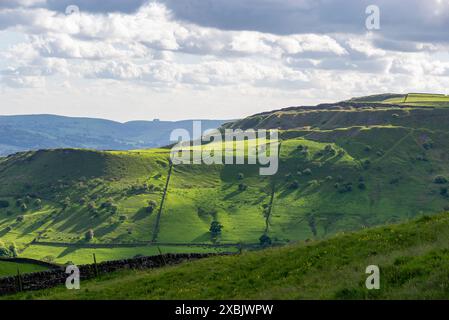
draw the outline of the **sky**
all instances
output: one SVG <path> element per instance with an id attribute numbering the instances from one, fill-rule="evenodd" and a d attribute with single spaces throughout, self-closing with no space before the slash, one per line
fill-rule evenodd
<path id="1" fill-rule="evenodd" d="M 120 121 L 161 119 L 166 120 L 195 119 L 234 119 L 265 111 L 287 107 L 339 101 L 353 97 L 386 92 L 399 93 L 418 92 L 449 93 L 449 0 L 153 0 L 0 0 L 0 114 L 52 114 L 104 118 Z M 378 11 L 372 11 L 372 4 Z"/>

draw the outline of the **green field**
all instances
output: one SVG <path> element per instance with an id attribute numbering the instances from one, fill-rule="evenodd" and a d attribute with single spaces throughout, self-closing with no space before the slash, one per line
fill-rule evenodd
<path id="1" fill-rule="evenodd" d="M 351 233 L 338 235 L 327 240 L 291 245 L 254 252 L 245 252 L 241 255 L 209 258 L 155 270 L 141 271 L 125 271 L 113 274 L 104 275 L 99 279 L 82 282 L 80 290 L 68 290 L 62 287 L 38 292 L 27 293 L 6 297 L 6 299 L 449 299 L 449 275 L 447 266 L 449 262 L 449 214 L 445 213 L 432 217 L 424 216 L 417 220 L 402 224 L 387 226 Z M 368 290 L 365 286 L 366 275 L 365 270 L 368 265 L 377 265 L 380 269 L 380 290 Z"/>
<path id="2" fill-rule="evenodd" d="M 19 271 L 21 274 L 28 273 L 43 271 L 48 269 L 46 267 L 30 263 L 20 263 L 8 261 L 0 260 L 0 277 L 2 277 L 16 275 L 17 275 Z"/>

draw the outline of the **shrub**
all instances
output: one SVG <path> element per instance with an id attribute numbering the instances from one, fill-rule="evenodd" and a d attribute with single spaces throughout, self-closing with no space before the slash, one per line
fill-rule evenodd
<path id="1" fill-rule="evenodd" d="M 433 141 L 431 140 L 429 140 L 424 143 L 422 145 L 424 149 L 429 150 L 433 148 Z"/>
<path id="2" fill-rule="evenodd" d="M 364 149 L 365 152 L 371 152 L 372 149 L 371 146 L 366 146 Z"/>
<path id="3" fill-rule="evenodd" d="M 237 178 L 239 179 L 237 180 L 243 180 L 244 178 L 244 174 L 243 173 L 239 173 Z"/>
<path id="4" fill-rule="evenodd" d="M 10 253 L 8 249 L 5 247 L 0 247 L 0 257 L 10 257 Z"/>
<path id="5" fill-rule="evenodd" d="M 109 209 L 109 211 L 113 214 L 117 213 L 118 209 L 118 206 L 116 204 L 112 204 Z"/>
<path id="6" fill-rule="evenodd" d="M 447 187 L 444 187 L 440 188 L 440 195 L 445 196 L 443 197 L 448 197 L 449 193 L 448 195 L 448 189 Z"/>
<path id="7" fill-rule="evenodd" d="M 307 169 L 303 170 L 303 174 L 307 175 L 311 175 L 312 174 L 312 170 L 309 168 L 305 168 Z"/>
<path id="8" fill-rule="evenodd" d="M 157 202 L 153 200 L 150 200 L 148 203 L 148 205 L 146 209 L 146 210 L 148 213 L 152 213 L 157 206 Z"/>
<path id="9" fill-rule="evenodd" d="M 351 192 L 353 188 L 352 187 L 352 183 L 350 182 L 346 183 L 345 183 L 341 185 L 339 185 L 338 190 L 339 193 L 346 193 Z"/>
<path id="10" fill-rule="evenodd" d="M 212 237 L 216 237 L 221 234 L 223 227 L 220 223 L 221 222 L 216 221 L 212 221 L 211 225 L 209 230 L 212 236 Z"/>
<path id="11" fill-rule="evenodd" d="M 328 176 L 324 179 L 327 181 L 332 181 L 333 179 L 333 177 L 332 176 Z"/>
<path id="12" fill-rule="evenodd" d="M 299 182 L 296 180 L 294 181 L 290 184 L 288 188 L 294 190 L 294 189 L 298 189 L 299 187 Z"/>
<path id="13" fill-rule="evenodd" d="M 111 208 L 114 204 L 113 205 L 113 201 L 111 198 L 101 204 L 101 209 L 107 209 Z"/>
<path id="14" fill-rule="evenodd" d="M 85 238 L 88 242 L 89 241 L 93 240 L 94 236 L 94 231 L 91 229 L 89 229 L 85 234 Z"/>
<path id="15" fill-rule="evenodd" d="M 51 255 L 47 255 L 49 256 L 45 256 L 42 260 L 46 262 L 51 263 L 55 261 L 55 257 Z"/>
<path id="16" fill-rule="evenodd" d="M 365 190 L 366 188 L 366 184 L 363 182 L 359 182 L 358 187 L 360 190 Z"/>
<path id="17" fill-rule="evenodd" d="M 5 200 L 0 200 L 0 208 L 8 208 L 10 205 L 9 201 Z"/>
<path id="18" fill-rule="evenodd" d="M 245 191 L 247 189 L 247 185 L 242 183 L 240 185 L 239 183 L 238 190 L 241 191 Z"/>
<path id="19" fill-rule="evenodd" d="M 324 149 L 324 150 L 327 154 L 334 155 L 336 154 L 336 152 L 332 145 L 326 145 Z"/>
<path id="20" fill-rule="evenodd" d="M 260 245 L 265 246 L 263 247 L 268 246 L 272 244 L 272 240 L 271 239 L 268 235 L 264 234 L 259 238 Z"/>
<path id="21" fill-rule="evenodd" d="M 22 199 L 17 199 L 16 202 L 16 207 L 19 207 L 24 203 Z"/>
<path id="22" fill-rule="evenodd" d="M 24 221 L 24 217 L 25 216 L 21 215 L 17 217 L 16 220 L 18 222 L 23 222 Z"/>
<path id="23" fill-rule="evenodd" d="M 89 202 L 87 205 L 88 210 L 90 211 L 94 211 L 96 207 L 95 202 Z"/>
<path id="24" fill-rule="evenodd" d="M 448 182 L 446 178 L 443 176 L 436 176 L 434 179 L 434 183 L 437 184 L 446 184 Z"/>
<path id="25" fill-rule="evenodd" d="M 20 207 L 20 210 L 23 212 L 27 211 L 28 209 L 27 205 L 24 203 L 22 203 Z"/>
<path id="26" fill-rule="evenodd" d="M 42 200 L 40 199 L 36 199 L 34 202 L 34 206 L 38 208 L 41 208 L 42 204 Z"/>
<path id="27" fill-rule="evenodd" d="M 127 217 L 126 215 L 120 215 L 119 220 L 122 222 L 126 221 Z"/>
<path id="28" fill-rule="evenodd" d="M 9 251 L 11 256 L 14 257 L 14 258 L 18 256 L 18 250 L 16 244 L 13 242 L 12 242 L 9 247 Z"/>

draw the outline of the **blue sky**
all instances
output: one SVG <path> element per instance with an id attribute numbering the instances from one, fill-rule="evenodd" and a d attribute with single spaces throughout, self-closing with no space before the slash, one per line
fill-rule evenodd
<path id="1" fill-rule="evenodd" d="M 386 92 L 430 92 L 449 93 L 449 0 L 372 0 L 160 0 L 156 1 L 134 0 L 0 0 L 0 114 L 52 113 L 73 116 L 100 117 L 122 121 L 136 119 L 237 118 L 259 112 L 294 105 L 306 105 L 341 100 L 356 96 Z M 368 30 L 365 25 L 367 5 L 378 5 L 380 12 L 380 30 Z M 68 6 L 78 6 L 79 13 L 65 14 Z"/>

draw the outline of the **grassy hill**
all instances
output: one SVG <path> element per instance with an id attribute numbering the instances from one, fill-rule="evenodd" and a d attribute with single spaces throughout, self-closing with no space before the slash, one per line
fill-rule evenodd
<path id="1" fill-rule="evenodd" d="M 99 279 L 81 283 L 81 290 L 76 291 L 59 288 L 7 297 L 7 299 L 447 299 L 449 295 L 449 275 L 447 265 L 449 261 L 449 214 L 445 213 L 431 217 L 425 216 L 407 223 L 381 227 L 347 234 L 340 234 L 327 240 L 291 245 L 253 252 L 245 252 L 241 255 L 210 258 L 156 270 L 144 271 L 127 271 L 103 276 Z M 368 265 L 377 265 L 380 269 L 380 290 L 367 290 L 365 286 L 366 275 L 365 270 Z"/>
<path id="2" fill-rule="evenodd" d="M 313 107 L 296 107 L 256 115 L 228 124 L 225 128 L 280 128 L 281 139 L 279 172 L 273 176 L 260 176 L 257 165 L 178 165 L 173 167 L 163 204 L 162 202 L 169 171 L 169 149 L 122 151 L 103 151 L 68 149 L 23 152 L 0 159 L 0 199 L 9 204 L 0 209 L 0 237 L 7 246 L 14 242 L 21 256 L 64 262 L 89 263 L 95 251 L 99 261 L 162 252 L 228 251 L 240 244 L 257 245 L 261 236 L 266 235 L 275 243 L 280 244 L 325 239 L 338 233 L 358 230 L 383 224 L 404 221 L 427 214 L 434 214 L 449 208 L 449 166 L 449 141 L 448 137 L 449 109 L 441 106 L 418 106 L 391 104 L 391 99 L 401 99 L 399 95 L 384 95 Z M 220 223 L 223 227 L 218 237 L 211 237 L 210 228 L 213 221 Z M 444 97 L 418 96 L 427 101 Z M 88 241 L 85 236 L 91 229 L 94 237 Z"/>

